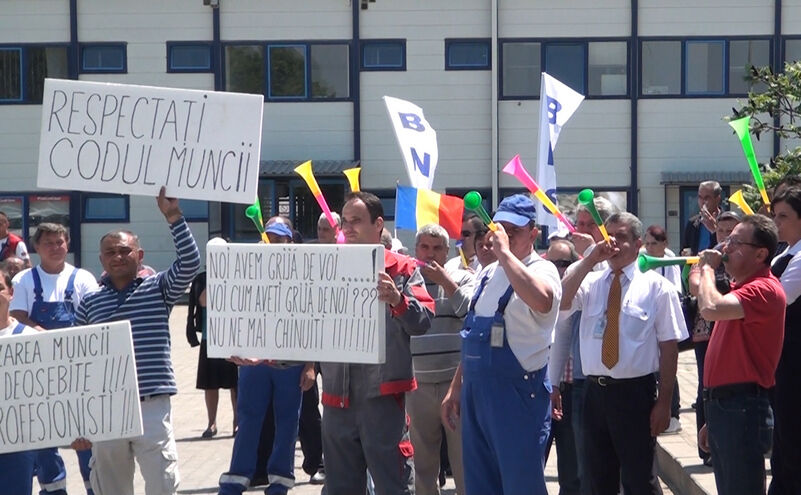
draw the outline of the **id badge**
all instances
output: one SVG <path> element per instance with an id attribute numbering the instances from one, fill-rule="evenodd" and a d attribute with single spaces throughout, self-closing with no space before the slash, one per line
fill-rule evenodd
<path id="1" fill-rule="evenodd" d="M 599 318 L 593 332 L 593 338 L 602 339 L 606 327 L 607 319 L 605 315 Z"/>
<path id="2" fill-rule="evenodd" d="M 495 347 L 498 348 L 503 347 L 504 331 L 504 326 L 500 324 L 494 324 L 491 328 L 491 347 Z"/>

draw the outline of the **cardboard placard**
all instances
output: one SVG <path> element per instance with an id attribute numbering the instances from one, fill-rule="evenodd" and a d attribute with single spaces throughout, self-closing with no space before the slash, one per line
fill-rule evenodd
<path id="1" fill-rule="evenodd" d="M 37 186 L 44 188 L 156 196 L 164 184 L 170 197 L 249 204 L 256 199 L 260 161 L 263 96 L 245 94 L 53 79 L 46 79 L 44 87 Z"/>
<path id="2" fill-rule="evenodd" d="M 209 357 L 226 358 L 231 356 L 301 362 L 319 361 L 326 362 L 383 363 L 385 359 L 385 319 L 386 305 L 377 299 L 377 274 L 384 270 L 384 247 L 379 245 L 265 244 L 237 244 L 211 245 L 207 245 L 207 348 Z"/>
<path id="3" fill-rule="evenodd" d="M 130 324 L 128 320 L 0 338 L 0 453 L 23 451 L 68 445 L 77 438 L 82 437 L 96 441 L 136 437 L 142 434 L 141 412 Z"/>

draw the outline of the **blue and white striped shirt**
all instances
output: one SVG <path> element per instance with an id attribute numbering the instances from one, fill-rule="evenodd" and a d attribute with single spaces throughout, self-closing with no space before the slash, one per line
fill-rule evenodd
<path id="1" fill-rule="evenodd" d="M 85 325 L 130 319 L 140 397 L 177 393 L 177 386 L 171 361 L 170 347 L 169 315 L 173 306 L 188 287 L 200 267 L 201 261 L 198 248 L 185 220 L 182 218 L 170 226 L 178 257 L 169 269 L 143 279 L 138 277 L 129 286 L 118 291 L 106 278 L 101 282 L 102 286 L 100 290 L 84 297 L 76 314 L 76 325 Z"/>

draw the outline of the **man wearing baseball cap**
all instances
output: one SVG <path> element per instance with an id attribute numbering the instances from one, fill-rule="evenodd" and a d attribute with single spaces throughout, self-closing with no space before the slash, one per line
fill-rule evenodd
<path id="1" fill-rule="evenodd" d="M 485 267 L 478 276 L 480 284 L 472 300 L 462 333 L 462 361 L 442 406 L 442 419 L 446 427 L 453 427 L 455 417 L 461 416 L 466 494 L 507 493 L 547 494 L 541 461 L 550 426 L 550 385 L 547 372 L 548 354 L 560 304 L 561 286 L 557 268 L 536 254 L 533 246 L 538 234 L 535 205 L 528 196 L 514 195 L 501 201 L 493 220 L 499 227 L 488 235 L 498 261 Z"/>

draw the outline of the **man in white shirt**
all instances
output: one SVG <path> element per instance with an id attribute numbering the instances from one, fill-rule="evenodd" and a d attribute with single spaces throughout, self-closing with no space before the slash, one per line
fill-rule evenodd
<path id="1" fill-rule="evenodd" d="M 0 262 L 12 256 L 20 258 L 25 264 L 25 268 L 31 267 L 29 254 L 26 246 L 23 240 L 18 236 L 8 231 L 10 224 L 8 216 L 5 212 L 0 211 Z"/>
<path id="2" fill-rule="evenodd" d="M 617 494 L 622 480 L 624 493 L 659 494 L 661 489 L 653 470 L 656 438 L 669 425 L 671 396 L 676 376 L 678 349 L 677 342 L 688 337 L 677 292 L 670 282 L 652 271 L 641 273 L 635 264 L 642 242 L 642 222 L 629 212 L 610 215 L 605 225 L 612 239 L 610 243 L 598 242 L 588 257 L 575 264 L 562 281 L 563 293 L 561 308 L 565 310 L 582 310 L 579 332 L 582 368 L 587 377 L 584 415 L 585 451 L 584 462 L 592 492 L 600 495 Z M 608 269 L 591 273 L 593 265 L 608 260 Z M 658 395 L 654 373 L 658 371 L 661 377 Z"/>
<path id="3" fill-rule="evenodd" d="M 539 232 L 536 226 L 536 208 L 529 196 L 515 195 L 501 201 L 493 220 L 499 226 L 489 237 L 499 261 L 484 268 L 479 275 L 479 287 L 471 302 L 462 335 L 462 359 L 442 406 L 441 415 L 445 426 L 454 430 L 457 416 L 462 420 L 463 455 L 466 494 L 515 493 L 546 495 L 542 461 L 551 421 L 550 401 L 551 385 L 548 379 L 547 362 L 559 308 L 561 288 L 556 267 L 539 256 L 532 248 Z"/>
<path id="4" fill-rule="evenodd" d="M 11 315 L 22 323 L 41 330 L 48 330 L 72 326 L 75 320 L 75 313 L 83 296 L 98 289 L 97 281 L 90 272 L 75 267 L 66 262 L 69 245 L 69 232 L 64 226 L 52 223 L 41 223 L 32 238 L 34 247 L 42 260 L 38 266 L 18 273 L 14 280 L 15 296 L 10 304 Z M 65 493 L 66 485 L 66 469 L 57 448 L 39 450 L 37 457 L 39 481 L 44 493 L 53 494 Z M 80 468 L 88 493 L 92 493 L 88 483 L 90 451 L 78 452 Z"/>

